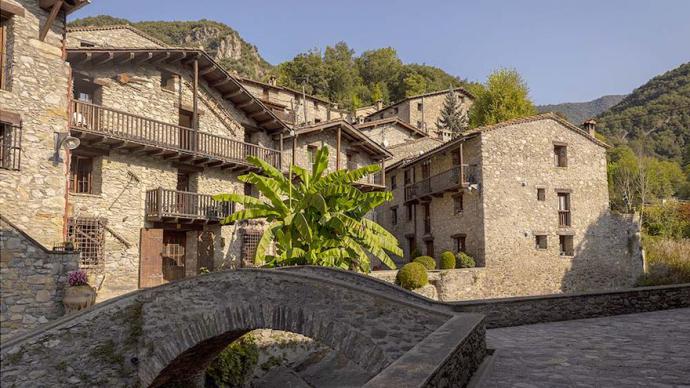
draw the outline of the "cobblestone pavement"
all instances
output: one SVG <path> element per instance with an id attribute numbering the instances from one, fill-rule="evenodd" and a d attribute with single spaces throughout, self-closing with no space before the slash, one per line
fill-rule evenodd
<path id="1" fill-rule="evenodd" d="M 487 346 L 496 350 L 496 357 L 482 387 L 685 387 L 690 388 L 690 308 L 590 319 L 538 324 L 487 330 Z"/>

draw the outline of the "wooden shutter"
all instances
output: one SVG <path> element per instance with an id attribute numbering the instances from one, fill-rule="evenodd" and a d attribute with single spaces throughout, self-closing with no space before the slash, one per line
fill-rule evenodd
<path id="1" fill-rule="evenodd" d="M 153 287 L 163 283 L 162 253 L 163 249 L 163 229 L 152 229 L 142 228 L 140 236 L 140 263 L 139 286 L 141 288 Z"/>

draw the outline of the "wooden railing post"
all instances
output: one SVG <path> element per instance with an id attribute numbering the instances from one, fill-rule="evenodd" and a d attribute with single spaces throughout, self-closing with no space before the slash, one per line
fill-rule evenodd
<path id="1" fill-rule="evenodd" d="M 159 186 L 157 190 L 156 198 L 157 212 L 159 217 L 162 216 L 163 212 L 162 213 L 163 208 L 162 204 L 163 200 L 163 188 Z"/>

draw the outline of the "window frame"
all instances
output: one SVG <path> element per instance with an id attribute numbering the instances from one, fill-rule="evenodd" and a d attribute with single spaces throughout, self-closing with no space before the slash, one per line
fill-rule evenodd
<path id="1" fill-rule="evenodd" d="M 462 192 L 458 192 L 460 193 L 457 193 L 452 196 L 453 200 L 453 211 L 454 215 L 462 214 L 464 211 L 464 195 Z"/>
<path id="2" fill-rule="evenodd" d="M 543 187 L 537 187 L 537 201 L 538 201 L 542 202 L 546 200 L 546 189 Z"/>
<path id="3" fill-rule="evenodd" d="M 21 171 L 21 161 L 22 147 L 21 143 L 22 133 L 22 128 L 21 121 L 15 123 L 0 121 L 0 169 L 15 171 Z"/>
<path id="4" fill-rule="evenodd" d="M 176 80 L 177 76 L 175 73 L 165 70 L 160 70 L 160 78 L 161 76 L 160 86 L 162 90 L 170 92 L 176 92 Z"/>
<path id="5" fill-rule="evenodd" d="M 554 163 L 555 167 L 562 168 L 568 167 L 568 147 L 566 143 L 554 142 L 553 147 Z"/>
<path id="6" fill-rule="evenodd" d="M 540 250 L 547 250 L 548 248 L 548 236 L 545 234 L 535 234 L 535 249 Z"/>
<path id="7" fill-rule="evenodd" d="M 390 178 L 391 182 L 391 190 L 395 190 L 397 187 L 397 176 L 396 174 L 392 174 Z"/>
<path id="8" fill-rule="evenodd" d="M 454 242 L 455 250 L 457 252 L 465 252 L 466 254 L 466 234 L 462 233 L 458 234 L 456 234 L 451 236 L 451 238 Z"/>
<path id="9" fill-rule="evenodd" d="M 93 179 L 95 168 L 95 158 L 91 156 L 72 154 L 70 157 L 70 169 L 69 192 L 72 194 L 95 194 Z M 86 168 L 80 168 L 83 166 L 89 166 Z M 83 162 L 88 160 L 88 163 Z"/>
<path id="10" fill-rule="evenodd" d="M 395 226 L 396 225 L 398 224 L 398 213 L 397 215 L 398 206 L 394 206 L 390 208 L 391 214 L 391 224 Z"/>
<path id="11" fill-rule="evenodd" d="M 559 237 L 559 256 L 564 257 L 572 257 L 575 255 L 574 248 L 574 236 L 570 235 L 561 234 Z"/>
<path id="12" fill-rule="evenodd" d="M 415 205 L 412 203 L 410 203 L 406 205 L 406 221 L 412 221 L 414 214 L 415 209 Z"/>

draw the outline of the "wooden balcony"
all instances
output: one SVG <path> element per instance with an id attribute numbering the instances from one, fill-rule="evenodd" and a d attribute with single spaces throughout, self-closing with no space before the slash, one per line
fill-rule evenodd
<path id="1" fill-rule="evenodd" d="M 234 212 L 234 203 L 226 202 L 220 202 L 213 200 L 211 195 L 200 194 L 198 193 L 165 189 L 159 188 L 146 191 L 145 209 L 146 221 L 157 222 L 180 223 L 200 223 L 204 224 L 213 223 L 217 223 Z"/>
<path id="2" fill-rule="evenodd" d="M 441 196 L 446 192 L 456 191 L 461 188 L 468 187 L 470 183 L 476 182 L 476 175 L 475 168 L 471 168 L 466 165 L 455 166 L 445 171 L 407 186 L 405 188 L 404 198 L 405 202 L 410 202 L 422 200 L 430 200 L 432 196 Z"/>
<path id="3" fill-rule="evenodd" d="M 381 171 L 368 175 L 364 177 L 358 181 L 354 183 L 354 186 L 363 191 L 380 191 L 385 189 L 385 183 L 383 180 L 383 175 Z"/>
<path id="4" fill-rule="evenodd" d="M 156 120 L 80 101 L 72 101 L 70 129 L 72 135 L 81 139 L 83 145 L 99 149 L 119 149 L 202 167 L 213 167 L 236 170 L 246 170 L 255 168 L 245 159 L 251 155 L 261 158 L 277 168 L 281 169 L 281 159 L 279 151 L 185 127 Z"/>

